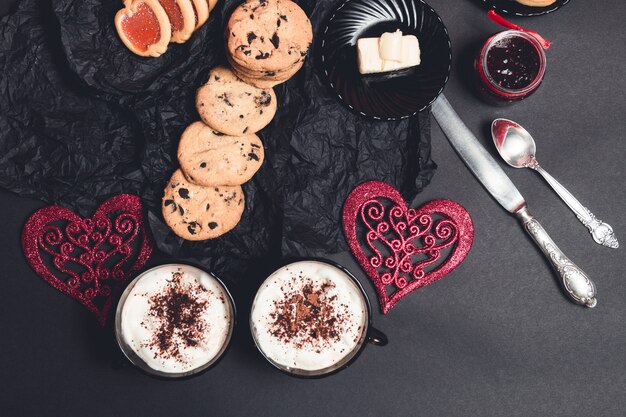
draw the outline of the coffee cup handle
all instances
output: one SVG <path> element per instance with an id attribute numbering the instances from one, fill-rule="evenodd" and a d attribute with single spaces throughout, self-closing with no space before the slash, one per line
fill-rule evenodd
<path id="1" fill-rule="evenodd" d="M 388 344 L 388 339 L 386 335 L 384 333 L 377 329 L 373 327 L 371 327 L 368 332 L 367 337 L 368 343 L 378 346 L 384 346 Z"/>

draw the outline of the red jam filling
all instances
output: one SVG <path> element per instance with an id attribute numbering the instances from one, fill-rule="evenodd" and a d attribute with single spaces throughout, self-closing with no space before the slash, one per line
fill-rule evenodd
<path id="1" fill-rule="evenodd" d="M 157 42 L 160 38 L 160 29 L 159 22 L 156 16 L 149 6 L 144 3 L 140 3 L 132 17 L 127 17 L 122 20 L 122 29 L 126 36 L 135 47 L 142 51 L 146 51 L 149 46 Z"/>
<path id="2" fill-rule="evenodd" d="M 540 69 L 540 58 L 536 47 L 527 40 L 520 37 L 509 37 L 498 41 L 488 50 L 486 63 L 489 74 L 496 84 L 503 88 L 511 90 L 518 90 L 526 88 L 536 79 Z"/>
<path id="3" fill-rule="evenodd" d="M 179 6 L 176 0 L 158 0 L 164 9 L 169 19 L 172 29 L 172 33 L 182 30 L 184 24 L 183 21 L 183 16 Z"/>

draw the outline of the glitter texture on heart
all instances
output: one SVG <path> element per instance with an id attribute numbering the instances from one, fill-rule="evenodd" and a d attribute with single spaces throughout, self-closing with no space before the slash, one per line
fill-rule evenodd
<path id="1" fill-rule="evenodd" d="M 28 262 L 38 275 L 55 288 L 80 302 L 95 315 L 101 325 L 105 324 L 112 304 L 132 274 L 142 268 L 151 255 L 153 246 L 144 226 L 142 205 L 139 196 L 124 194 L 110 198 L 99 207 L 91 218 L 82 218 L 66 208 L 59 206 L 49 206 L 35 212 L 27 221 L 22 232 L 22 245 L 25 256 Z"/>
<path id="2" fill-rule="evenodd" d="M 474 234 L 473 223 L 469 214 L 460 204 L 449 200 L 433 200 L 416 209 L 407 207 L 400 193 L 386 182 L 370 181 L 356 187 L 347 198 L 343 211 L 343 225 L 346 238 L 353 254 L 363 269 L 372 280 L 376 289 L 382 311 L 385 315 L 401 299 L 417 289 L 430 284 L 442 278 L 457 267 L 466 257 L 472 245 Z"/>

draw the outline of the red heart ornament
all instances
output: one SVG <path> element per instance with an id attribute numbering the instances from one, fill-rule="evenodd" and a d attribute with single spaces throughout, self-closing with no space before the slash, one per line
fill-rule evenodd
<path id="1" fill-rule="evenodd" d="M 401 195 L 396 189 L 386 183 L 378 181 L 370 181 L 357 186 L 349 195 L 343 208 L 343 222 L 344 232 L 352 252 L 361 266 L 372 280 L 375 286 L 382 311 L 385 314 L 401 299 L 413 291 L 437 281 L 454 269 L 465 259 L 472 245 L 474 233 L 473 223 L 469 214 L 460 204 L 449 200 L 433 200 L 417 209 L 408 208 Z M 358 235 L 359 228 L 364 232 L 361 240 Z M 448 252 L 447 256 L 442 256 L 444 250 Z"/>
<path id="2" fill-rule="evenodd" d="M 28 262 L 38 275 L 55 288 L 80 302 L 95 315 L 101 325 L 105 324 L 113 301 L 118 295 L 132 273 L 140 269 L 150 257 L 153 247 L 143 223 L 143 211 L 140 198 L 134 195 L 122 194 L 106 200 L 96 211 L 93 217 L 84 219 L 66 208 L 59 206 L 50 206 L 39 210 L 32 215 L 25 224 L 22 235 L 22 247 Z"/>

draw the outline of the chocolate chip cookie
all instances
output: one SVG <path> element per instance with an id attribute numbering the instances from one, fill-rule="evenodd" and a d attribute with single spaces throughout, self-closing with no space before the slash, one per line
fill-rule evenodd
<path id="1" fill-rule="evenodd" d="M 183 173 L 180 169 L 175 171 L 164 191 L 164 196 L 162 202 L 162 211 L 165 221 L 172 230 L 180 237 L 187 240 L 204 240 L 218 237 L 234 228 L 238 223 L 244 210 L 244 195 L 240 186 L 229 186 L 207 187 L 194 184 L 184 177 Z"/>
<path id="2" fill-rule="evenodd" d="M 289 0 L 247 0 L 235 9 L 231 15 L 225 30 L 226 49 L 232 60 L 242 67 L 257 71 L 279 71 L 291 67 L 308 54 L 312 39 L 312 29 L 310 21 L 302 9 L 296 4 Z"/>
<path id="3" fill-rule="evenodd" d="M 258 88 L 270 88 L 287 81 L 300 70 L 304 62 L 301 61 L 286 72 L 280 74 L 259 76 L 251 75 L 245 72 L 240 73 L 238 67 L 233 65 L 233 70 L 241 80 L 249 84 Z"/>
<path id="4" fill-rule="evenodd" d="M 181 137 L 178 149 L 178 158 L 181 168 L 188 179 L 196 184 L 205 186 L 228 185 L 239 185 L 248 181 L 258 170 L 261 166 L 264 158 L 264 151 L 262 143 L 258 136 L 253 134 L 238 137 L 225 135 L 214 131 L 202 122 L 196 122 L 187 127 Z"/>
<path id="5" fill-rule="evenodd" d="M 299 60 L 294 64 L 290 66 L 280 70 L 273 71 L 269 71 L 253 70 L 242 66 L 233 60 L 231 56 L 227 55 L 227 58 L 232 68 L 234 69 L 236 74 L 242 73 L 246 75 L 260 78 L 265 77 L 283 76 L 288 73 L 293 71 L 293 68 L 301 68 L 304 62 L 304 59 Z"/>
<path id="6" fill-rule="evenodd" d="M 245 83 L 236 76 L 231 69 L 223 67 L 217 67 L 210 71 L 208 82 L 198 90 L 196 97 L 196 106 L 202 120 L 214 130 L 232 136 L 239 136 L 254 133 L 266 126 L 272 119 L 275 114 L 277 105 L 275 93 L 271 88 L 258 88 Z"/>

